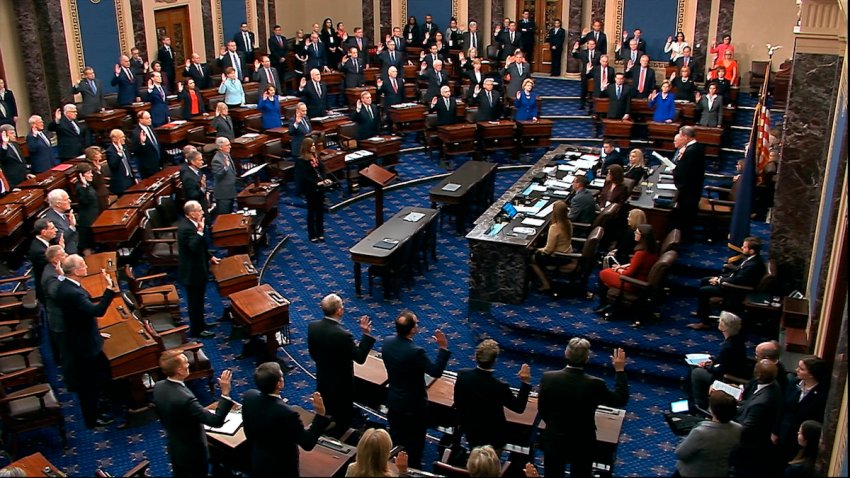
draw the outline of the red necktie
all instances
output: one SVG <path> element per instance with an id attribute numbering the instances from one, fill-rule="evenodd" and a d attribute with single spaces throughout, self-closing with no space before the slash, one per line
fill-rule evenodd
<path id="1" fill-rule="evenodd" d="M 607 67 L 600 67 L 602 68 L 601 83 L 605 84 L 606 82 L 607 84 Z"/>
<path id="2" fill-rule="evenodd" d="M 638 87 L 638 91 L 642 93 L 643 93 L 644 89 L 645 77 L 646 72 L 644 68 L 641 68 L 641 70 Z"/>
<path id="3" fill-rule="evenodd" d="M 268 82 L 270 85 L 275 86 L 274 80 L 272 75 L 271 74 L 270 69 L 267 68 L 266 70 L 268 81 Z"/>
<path id="4" fill-rule="evenodd" d="M 396 94 L 398 90 L 397 87 L 396 81 L 394 78 L 391 80 L 392 82 L 394 92 L 396 92 Z"/>

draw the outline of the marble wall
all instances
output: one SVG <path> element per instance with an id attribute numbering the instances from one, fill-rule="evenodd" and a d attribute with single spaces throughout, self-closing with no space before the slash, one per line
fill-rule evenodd
<path id="1" fill-rule="evenodd" d="M 564 48 L 567 52 L 571 51 L 573 43 L 579 40 L 583 26 L 582 23 L 582 0 L 564 0 L 569 2 L 567 6 L 568 18 L 566 22 L 562 22 L 567 31 L 567 34 Z M 567 53 L 566 58 L 566 73 L 580 73 L 581 66 L 581 62 Z"/>
<path id="2" fill-rule="evenodd" d="M 376 41 L 383 42 L 387 35 L 392 35 L 392 0 L 380 0 L 380 34 Z"/>
<path id="3" fill-rule="evenodd" d="M 211 0 L 201 0 L 201 8 L 202 22 L 204 26 L 204 33 L 205 55 L 208 63 L 218 56 L 215 48 L 214 25 L 213 20 Z M 270 6 L 275 2 L 270 2 Z"/>
<path id="4" fill-rule="evenodd" d="M 804 290 L 813 244 L 815 224 L 817 220 L 836 98 L 835 91 L 839 83 L 843 58 L 837 55 L 802 53 L 795 53 L 788 104 L 784 123 L 782 156 L 777 183 L 771 238 L 770 256 L 778 263 L 779 281 L 787 290 L 799 289 Z"/>
<path id="5" fill-rule="evenodd" d="M 735 5 L 735 0 L 720 0 L 719 5 L 719 12 L 717 26 L 717 37 L 716 41 L 720 43 L 724 34 L 731 34 L 733 23 L 733 17 Z M 732 38 L 733 42 L 736 39 Z"/>
<path id="6" fill-rule="evenodd" d="M 362 24 L 364 37 L 370 39 L 374 39 L 374 6 L 372 0 L 362 0 L 362 6 L 363 10 L 362 17 Z M 353 28 L 348 31 L 353 32 Z"/>
<path id="7" fill-rule="evenodd" d="M 145 28 L 143 8 L 142 4 L 143 0 L 130 0 L 130 13 L 132 21 L 133 35 L 133 46 L 139 49 L 140 54 L 143 58 L 147 58 L 148 56 L 147 42 L 145 34 Z M 126 54 L 130 52 L 123 52 Z"/>
<path id="8" fill-rule="evenodd" d="M 695 23 L 694 32 L 694 37 L 690 43 L 692 46 L 692 55 L 695 59 L 698 65 L 702 65 L 694 76 L 699 82 L 704 78 L 703 70 L 706 63 L 709 42 L 710 21 L 712 4 L 712 0 L 697 0 Z"/>
<path id="9" fill-rule="evenodd" d="M 269 32 L 266 26 L 266 19 L 265 0 L 256 0 L 257 23 L 258 25 L 256 35 L 256 39 L 257 45 L 260 50 L 267 50 L 267 40 L 269 36 Z"/>
<path id="10" fill-rule="evenodd" d="M 468 18 L 471 20 L 476 20 L 479 24 L 479 31 L 482 31 L 483 27 L 482 23 L 484 18 L 485 7 L 484 4 L 484 0 L 468 0 Z"/>
<path id="11" fill-rule="evenodd" d="M 505 15 L 504 4 L 504 0 L 491 0 L 491 24 L 501 23 L 501 22 Z"/>
<path id="12" fill-rule="evenodd" d="M 606 0 L 591 0 L 591 23 L 598 19 L 604 22 L 606 11 Z M 613 51 L 613 46 L 610 50 Z"/>

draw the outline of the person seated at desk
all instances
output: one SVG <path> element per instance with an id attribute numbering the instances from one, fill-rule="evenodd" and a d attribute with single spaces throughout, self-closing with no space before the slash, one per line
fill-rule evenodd
<path id="1" fill-rule="evenodd" d="M 629 196 L 628 188 L 624 185 L 624 170 L 622 166 L 618 164 L 613 164 L 607 170 L 606 178 L 602 189 L 597 196 L 597 202 L 600 209 L 608 206 L 611 204 L 620 204 L 622 207 Z"/>
<path id="2" fill-rule="evenodd" d="M 569 206 L 569 221 L 588 224 L 592 223 L 596 217 L 598 210 L 593 195 L 587 188 L 589 182 L 585 175 L 576 175 L 573 180 L 572 184 L 573 194 Z"/>
<path id="3" fill-rule="evenodd" d="M 218 90 L 219 94 L 224 94 L 224 103 L 230 107 L 237 107 L 242 106 L 245 102 L 245 96 L 242 84 L 237 76 L 236 70 L 232 67 L 227 67 L 221 77 L 221 83 Z"/>
<path id="4" fill-rule="evenodd" d="M 345 473 L 345 477 L 379 477 L 406 476 L 408 468 L 408 454 L 404 451 L 400 451 L 396 457 L 395 462 L 396 474 L 389 468 L 390 452 L 394 446 L 389 433 L 385 429 L 368 428 L 358 442 L 355 461 L 349 464 Z"/>
<path id="5" fill-rule="evenodd" d="M 612 265 L 627 263 L 633 254 L 637 243 L 635 239 L 635 232 L 640 224 L 647 224 L 647 220 L 646 215 L 643 210 L 635 208 L 629 211 L 626 223 L 627 226 L 625 230 L 617 241 L 614 248 L 609 251 L 603 259 L 603 267 L 612 267 Z"/>
<path id="6" fill-rule="evenodd" d="M 732 451 L 739 445 L 743 427 L 734 420 L 737 410 L 737 402 L 733 396 L 715 389 L 708 398 L 711 420 L 703 422 L 693 429 L 688 435 L 678 446 L 675 451 L 677 459 L 676 468 L 676 474 L 680 476 L 729 476 L 729 464 Z"/>
<path id="7" fill-rule="evenodd" d="M 624 84 L 625 78 L 623 73 L 619 72 L 615 74 L 615 83 L 608 85 L 607 89 L 602 91 L 601 96 L 609 99 L 607 119 L 621 119 L 626 120 L 630 119 L 631 104 L 631 100 L 633 96 L 633 90 L 631 86 Z"/>
<path id="8" fill-rule="evenodd" d="M 670 92 L 671 88 L 670 82 L 665 80 L 661 86 L 661 93 L 654 91 L 650 94 L 648 104 L 649 108 L 653 110 L 653 116 L 652 121 L 662 123 L 671 123 L 676 118 L 677 114 L 675 107 L 675 100 L 674 95 Z"/>
<path id="9" fill-rule="evenodd" d="M 675 101 L 682 101 L 695 102 L 695 97 L 696 87 L 694 82 L 690 75 L 691 71 L 691 68 L 687 66 L 683 66 L 680 70 L 680 74 L 677 76 L 676 72 L 672 72 L 669 80 L 675 92 Z"/>
<path id="10" fill-rule="evenodd" d="M 224 137 L 231 141 L 235 139 L 234 129 L 231 117 L 229 115 L 229 109 L 227 104 L 223 102 L 219 102 L 216 106 L 215 116 L 211 122 L 211 126 L 215 131 L 215 137 Z"/>
<path id="11" fill-rule="evenodd" d="M 493 447 L 489 445 L 485 445 L 476 447 L 471 451 L 466 464 L 466 469 L 471 477 L 488 477 L 501 476 L 502 472 L 502 465 L 498 455 Z"/>
<path id="12" fill-rule="evenodd" d="M 625 178 L 632 179 L 637 184 L 641 182 L 648 174 L 648 169 L 645 162 L 645 158 L 643 153 L 640 149 L 634 148 L 629 154 L 629 164 L 625 167 L 624 172 Z"/>
<path id="13" fill-rule="evenodd" d="M 634 255 L 629 263 L 625 265 L 617 265 L 600 271 L 598 288 L 597 293 L 599 297 L 599 307 L 593 311 L 601 315 L 610 309 L 607 298 L 609 288 L 622 288 L 627 291 L 633 289 L 629 283 L 622 284 L 620 279 L 621 275 L 644 281 L 648 279 L 650 270 L 659 257 L 658 251 L 659 247 L 655 239 L 651 224 L 640 224 L 634 233 L 636 243 Z"/>
<path id="14" fill-rule="evenodd" d="M 690 384 L 689 392 L 693 405 L 699 410 L 705 410 L 708 406 L 708 395 L 711 384 L 716 380 L 722 380 L 726 373 L 738 377 L 744 377 L 748 376 L 750 366 L 747 360 L 745 339 L 744 335 L 740 333 L 742 324 L 741 318 L 731 312 L 723 311 L 720 315 L 718 327 L 724 338 L 717 353 L 690 370 L 689 380 Z"/>
<path id="15" fill-rule="evenodd" d="M 572 224 L 569 218 L 570 208 L 562 201 L 556 201 L 553 206 L 552 218 L 547 235 L 547 240 L 545 246 L 538 249 L 532 257 L 531 268 L 539 280 L 541 285 L 538 291 L 547 292 L 551 290 L 551 285 L 544 270 L 550 266 L 560 267 L 560 261 L 552 254 L 556 253 L 570 253 L 572 249 Z"/>
<path id="16" fill-rule="evenodd" d="M 449 86 L 443 86 L 440 90 L 440 98 L 436 97 L 432 98 L 429 112 L 436 112 L 437 116 L 437 126 L 449 125 L 457 123 L 457 102 L 451 95 L 451 90 Z"/>
<path id="17" fill-rule="evenodd" d="M 614 164 L 618 164 L 622 166 L 626 164 L 626 160 L 619 148 L 613 140 L 607 138 L 603 140 L 601 159 L 602 161 L 602 166 L 599 174 L 607 174 L 607 169 Z"/>
<path id="18" fill-rule="evenodd" d="M 280 104 L 278 95 L 276 93 L 276 89 L 274 85 L 269 85 L 266 88 L 258 102 L 257 108 L 262 114 L 262 126 L 263 130 L 278 128 L 282 126 L 280 111 Z"/>
<path id="19" fill-rule="evenodd" d="M 517 121 L 538 120 L 538 97 L 537 93 L 533 92 L 534 82 L 532 79 L 528 78 L 523 81 L 521 91 L 517 91 L 514 105 L 516 109 L 515 120 Z"/>
<path id="20" fill-rule="evenodd" d="M 475 118 L 475 122 L 490 121 L 497 121 L 500 117 L 502 99 L 500 94 L 493 90 L 494 83 L 491 78 L 486 78 L 483 83 L 483 89 L 476 85 L 471 99 L 471 103 L 478 106 L 478 109 Z"/>
<path id="21" fill-rule="evenodd" d="M 204 99 L 200 90 L 196 87 L 196 83 L 193 78 L 189 78 L 184 82 L 177 82 L 178 97 L 182 102 L 182 118 L 185 119 L 202 114 L 206 115 Z"/>

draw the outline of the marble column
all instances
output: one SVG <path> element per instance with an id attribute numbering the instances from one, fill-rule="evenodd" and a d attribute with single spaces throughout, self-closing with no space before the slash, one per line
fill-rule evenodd
<path id="1" fill-rule="evenodd" d="M 735 0 L 720 0 L 719 5 L 719 13 L 717 25 L 717 42 L 720 43 L 722 39 L 723 35 L 727 34 L 731 35 L 734 14 Z"/>
<path id="2" fill-rule="evenodd" d="M 568 52 L 571 51 L 573 43 L 580 39 L 582 28 L 582 0 L 569 0 L 568 13 L 568 20 L 564 26 L 567 31 L 567 35 L 564 47 L 564 50 Z M 567 53 L 566 60 L 566 73 L 579 74 L 581 67 L 581 62 Z"/>
<path id="3" fill-rule="evenodd" d="M 491 24 L 501 24 L 504 17 L 504 7 L 503 0 L 491 0 Z M 492 31 L 492 25 L 491 28 Z"/>
<path id="4" fill-rule="evenodd" d="M 606 10 L 606 0 L 591 0 L 591 23 L 596 20 L 604 21 Z M 613 53 L 613 46 L 609 45 L 609 50 Z M 586 26 L 590 28 L 590 25 Z"/>
<path id="5" fill-rule="evenodd" d="M 212 11 L 211 0 L 201 0 L 201 8 L 202 22 L 204 26 L 204 33 L 205 53 L 208 64 L 217 56 L 215 46 L 214 29 L 214 25 Z M 270 1 L 270 5 L 274 3 Z"/>
<path id="6" fill-rule="evenodd" d="M 374 8 L 372 0 L 362 0 L 363 16 L 363 23 L 362 25 L 364 37 L 368 39 L 373 43 L 375 42 L 374 27 Z"/>
<path id="7" fill-rule="evenodd" d="M 778 264 L 779 282 L 787 290 L 804 290 L 813 246 L 815 227 L 818 216 L 836 98 L 836 92 L 840 79 L 843 58 L 839 55 L 795 52 L 786 116 L 782 140 L 783 146 L 777 184 L 771 236 L 770 255 Z"/>
<path id="8" fill-rule="evenodd" d="M 484 17 L 484 0 L 468 0 L 468 17 L 471 22 L 473 20 L 478 22 L 479 26 L 479 31 L 482 31 L 484 27 L 482 24 Z"/>
<path id="9" fill-rule="evenodd" d="M 141 57 L 144 58 L 148 58 L 143 9 L 143 0 L 130 0 L 130 9 L 133 31 L 133 46 L 139 49 Z"/>
<path id="10" fill-rule="evenodd" d="M 379 36 L 377 39 L 378 42 L 383 42 L 387 35 L 392 35 L 392 0 L 380 0 L 380 29 Z"/>
<path id="11" fill-rule="evenodd" d="M 25 77 L 29 85 L 40 85 L 45 83 L 46 73 L 40 45 L 40 41 L 42 33 L 38 25 L 35 2 L 21 1 L 15 1 L 15 15 L 18 21 L 18 34 L 22 45 L 35 45 L 35 48 L 31 48 L 22 57 Z M 31 106 L 31 111 L 36 114 L 41 114 L 47 123 L 52 115 L 50 98 L 47 90 L 43 88 L 29 88 L 29 99 Z M 11 89 L 15 85 L 10 85 Z M 57 102 L 51 104 L 58 104 Z"/>
<path id="12" fill-rule="evenodd" d="M 698 81 L 702 81 L 705 75 L 704 73 L 705 69 L 709 40 L 710 23 L 712 0 L 697 0 L 696 12 L 696 16 L 693 41 L 691 42 L 692 48 L 692 54 L 697 64 L 702 66 L 699 71 L 693 72 L 694 78 Z"/>
<path id="13" fill-rule="evenodd" d="M 256 7 L 258 27 L 257 36 L 257 45 L 260 50 L 267 50 L 267 45 L 268 33 L 266 23 L 266 17 L 265 0 L 256 0 Z"/>
<path id="14" fill-rule="evenodd" d="M 269 24 L 272 29 L 277 23 L 276 8 L 276 0 L 268 0 L 268 12 Z M 268 35 L 271 36 L 271 33 Z"/>
<path id="15" fill-rule="evenodd" d="M 848 359 L 848 317 L 846 313 L 842 316 L 842 323 L 838 331 L 839 335 L 832 370 L 821 436 L 822 442 L 815 464 L 815 476 L 827 476 L 832 452 L 838 433 L 846 434 L 846 430 L 838 430 L 839 417 L 842 407 L 843 398 L 847 385 Z"/>

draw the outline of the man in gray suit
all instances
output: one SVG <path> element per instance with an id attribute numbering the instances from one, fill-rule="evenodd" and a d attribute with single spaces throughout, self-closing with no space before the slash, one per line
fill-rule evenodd
<path id="1" fill-rule="evenodd" d="M 214 197 L 216 201 L 216 214 L 228 214 L 232 212 L 234 200 L 236 196 L 236 184 L 237 178 L 236 167 L 230 154 L 231 148 L 231 143 L 227 138 L 219 137 L 215 139 L 218 151 L 212 159 L 211 166 L 215 181 L 214 192 Z"/>
<path id="2" fill-rule="evenodd" d="M 258 92 L 265 92 L 267 87 L 271 85 L 275 87 L 276 91 L 283 92 L 283 90 L 277 69 L 271 65 L 271 59 L 267 56 L 262 56 L 262 62 L 255 60 L 254 65 L 255 73 L 254 71 L 253 80 L 259 82 Z"/>
<path id="3" fill-rule="evenodd" d="M 463 48 L 468 51 L 469 48 L 476 48 L 479 57 L 483 57 L 486 53 L 484 46 L 481 43 L 481 35 L 478 29 L 478 24 L 474 21 L 470 21 L 468 25 L 468 30 L 462 33 Z"/>
<path id="4" fill-rule="evenodd" d="M 77 222 L 76 217 L 71 207 L 70 197 L 67 192 L 61 189 L 54 189 L 47 194 L 48 208 L 45 217 L 54 224 L 57 230 L 57 240 L 64 240 L 65 251 L 69 254 L 76 254 L 78 246 Z"/>
<path id="5" fill-rule="evenodd" d="M 71 94 L 82 94 L 82 104 L 78 112 L 84 117 L 100 111 L 105 107 L 103 90 L 101 81 L 95 78 L 95 74 L 94 70 L 91 66 L 87 66 L 83 71 L 83 77 L 76 85 L 72 85 Z"/>
<path id="6" fill-rule="evenodd" d="M 530 66 L 525 60 L 524 53 L 518 50 L 515 55 L 507 58 L 505 67 L 500 74 L 503 76 L 510 74 L 510 80 L 506 87 L 506 92 L 507 98 L 516 98 L 517 92 L 520 92 L 523 81 L 531 76 L 531 70 Z"/>
<path id="7" fill-rule="evenodd" d="M 570 202 L 569 217 L 570 221 L 582 223 L 592 223 L 596 217 L 598 212 L 596 203 L 592 194 L 587 188 L 589 182 L 585 175 L 576 175 L 573 181 L 572 186 L 574 193 Z"/>

